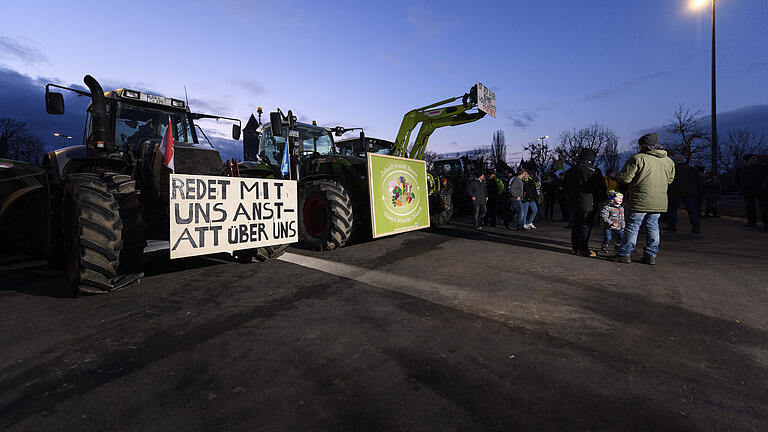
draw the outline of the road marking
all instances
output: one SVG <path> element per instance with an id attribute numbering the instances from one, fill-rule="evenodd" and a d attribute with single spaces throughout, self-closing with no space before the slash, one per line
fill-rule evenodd
<path id="1" fill-rule="evenodd" d="M 47 262 L 44 260 L 35 260 L 33 261 L 27 262 L 10 265 L 0 266 L 0 272 L 16 270 L 27 268 L 36 267 L 47 266 Z"/>
<path id="2" fill-rule="evenodd" d="M 515 312 L 519 312 L 519 307 L 506 301 L 502 296 L 494 295 L 463 287 L 431 281 L 421 278 L 399 275 L 391 273 L 303 255 L 287 252 L 277 259 L 311 269 L 346 278 L 383 289 L 408 295 L 462 311 L 507 323 L 513 319 Z M 492 305 L 493 309 L 483 305 Z"/>

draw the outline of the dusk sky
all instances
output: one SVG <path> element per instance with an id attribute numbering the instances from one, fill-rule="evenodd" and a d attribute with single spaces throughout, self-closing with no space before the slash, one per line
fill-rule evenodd
<path id="1" fill-rule="evenodd" d="M 292 109 L 304 120 L 316 120 L 323 125 L 364 126 L 369 136 L 393 139 L 405 111 L 465 92 L 478 80 L 497 92 L 498 119 L 488 117 L 469 125 L 439 129 L 432 137 L 429 150 L 440 152 L 460 151 L 490 143 L 493 130 L 504 130 L 512 160 L 525 143 L 545 134 L 555 138 L 560 132 L 597 121 L 616 130 L 625 146 L 637 139 L 637 131 L 665 124 L 680 102 L 710 114 L 710 9 L 693 10 L 689 0 L 490 1 L 372 2 L 246 1 L 242 0 L 98 2 L 26 1 L 11 0 L 0 3 L 0 67 L 37 79 L 80 84 L 85 73 L 119 87 L 146 89 L 165 96 L 183 98 L 186 85 L 193 110 L 246 119 L 258 107 Z M 721 0 L 717 2 L 718 74 L 718 112 L 768 102 L 768 0 Z M 81 123 L 66 132 L 81 138 Z M 7 107 L 21 101 L 0 100 Z M 44 114 L 41 87 L 40 111 Z"/>

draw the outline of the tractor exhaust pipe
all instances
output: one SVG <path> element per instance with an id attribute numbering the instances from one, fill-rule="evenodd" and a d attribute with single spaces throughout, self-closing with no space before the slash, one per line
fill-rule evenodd
<path id="1" fill-rule="evenodd" d="M 98 152 L 111 152 L 113 149 L 112 140 L 107 139 L 107 119 L 106 104 L 103 89 L 96 79 L 90 75 L 84 76 L 84 83 L 90 90 L 92 102 L 92 133 L 88 138 L 87 145 L 88 149 Z"/>

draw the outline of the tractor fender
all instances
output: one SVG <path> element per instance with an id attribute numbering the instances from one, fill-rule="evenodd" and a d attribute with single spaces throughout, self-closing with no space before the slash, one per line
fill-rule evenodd
<path id="1" fill-rule="evenodd" d="M 17 202 L 19 202 L 25 198 L 25 197 L 30 196 L 36 192 L 41 193 L 43 188 L 43 185 L 33 185 L 18 190 L 9 195 L 7 199 L 4 201 L 0 207 L 0 226 L 4 226 L 4 219 L 7 213 L 12 206 Z"/>
<path id="2" fill-rule="evenodd" d="M 301 186 L 305 183 L 310 181 L 321 180 L 329 180 L 338 181 L 339 179 L 337 175 L 329 174 L 313 174 L 306 176 L 302 177 L 299 181 L 299 186 Z"/>
<path id="3" fill-rule="evenodd" d="M 3 239 L 2 249 L 8 248 L 8 251 L 20 251 L 34 255 L 42 255 L 44 248 L 44 241 L 43 236 L 45 220 L 43 208 L 44 204 L 44 187 L 38 184 L 25 187 L 14 192 L 5 200 L 0 208 L 0 233 Z"/>
<path id="4" fill-rule="evenodd" d="M 111 171 L 117 172 L 121 172 L 127 167 L 127 163 L 121 159 L 105 157 L 94 157 L 89 155 L 84 145 L 77 145 L 63 148 L 49 152 L 44 157 L 43 166 L 46 167 L 49 181 L 54 184 L 59 185 L 66 179 L 69 173 L 82 172 L 91 172 L 96 168 L 100 168 Z"/>

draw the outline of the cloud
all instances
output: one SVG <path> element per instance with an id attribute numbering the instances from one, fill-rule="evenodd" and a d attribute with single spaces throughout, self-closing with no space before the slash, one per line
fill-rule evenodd
<path id="1" fill-rule="evenodd" d="M 415 33 L 416 34 L 423 37 L 433 37 L 444 30 L 461 23 L 457 20 L 448 21 L 436 19 L 430 10 L 428 10 L 422 6 L 415 6 L 409 8 L 407 12 L 406 21 L 412 26 Z"/>
<path id="2" fill-rule="evenodd" d="M 642 76 L 637 78 L 622 82 L 618 84 L 595 92 L 587 95 L 582 99 L 585 101 L 600 101 L 608 99 L 623 92 L 629 88 L 649 82 L 650 82 L 658 78 L 672 74 L 678 71 L 680 69 L 672 69 L 658 72 Z"/>
<path id="3" fill-rule="evenodd" d="M 536 122 L 536 118 L 538 117 L 538 113 L 535 111 L 527 110 L 522 110 L 513 112 L 510 113 L 506 113 L 507 118 L 512 121 L 513 126 L 524 129 L 528 128 L 531 125 Z"/>
<path id="4" fill-rule="evenodd" d="M 47 57 L 38 49 L 32 46 L 6 36 L 0 36 L 0 54 L 7 56 L 14 57 L 28 64 L 45 63 L 49 63 Z"/>
<path id="5" fill-rule="evenodd" d="M 235 80 L 234 83 L 254 95 L 262 95 L 265 91 L 264 87 L 258 84 L 251 81 L 240 79 L 242 80 Z"/>
<path id="6" fill-rule="evenodd" d="M 62 91 L 65 101 L 66 112 L 62 115 L 48 115 L 45 110 L 44 97 L 46 82 L 63 83 L 60 79 L 33 78 L 19 73 L 13 70 L 0 68 L 0 117 L 9 117 L 26 123 L 32 133 L 43 140 L 46 151 L 61 147 L 61 139 L 52 135 L 57 132 L 72 136 L 72 140 L 67 140 L 67 146 L 81 143 L 85 121 L 85 109 L 91 99 L 84 97 L 79 97 L 70 92 Z"/>

